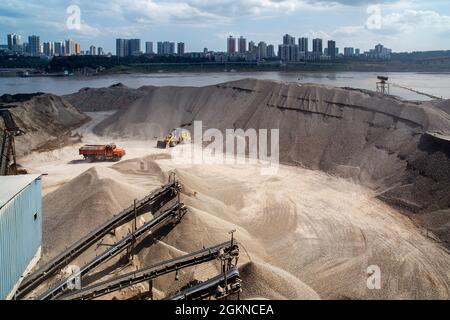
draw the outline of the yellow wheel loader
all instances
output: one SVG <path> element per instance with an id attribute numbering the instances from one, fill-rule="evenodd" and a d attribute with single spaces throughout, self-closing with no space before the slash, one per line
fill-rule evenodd
<path id="1" fill-rule="evenodd" d="M 161 148 L 174 147 L 179 144 L 182 143 L 190 143 L 191 141 L 191 136 L 189 131 L 185 129 L 180 128 L 176 128 L 172 130 L 170 134 L 166 136 L 164 140 L 159 140 L 157 143 L 157 148 Z"/>

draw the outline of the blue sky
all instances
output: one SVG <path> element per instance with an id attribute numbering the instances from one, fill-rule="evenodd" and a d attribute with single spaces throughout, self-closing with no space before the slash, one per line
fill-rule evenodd
<path id="1" fill-rule="evenodd" d="M 25 40 L 28 35 L 36 34 L 41 36 L 41 41 L 57 41 L 72 38 L 81 43 L 83 50 L 87 50 L 90 45 L 101 46 L 107 51 L 115 52 L 115 38 L 141 38 L 142 42 L 166 40 L 186 42 L 186 51 L 200 51 L 205 47 L 217 51 L 226 49 L 226 35 L 243 36 L 256 42 L 263 41 L 276 45 L 280 43 L 283 34 L 288 33 L 296 37 L 305 36 L 336 40 L 338 47 L 352 46 L 367 50 L 380 42 L 396 51 L 433 50 L 450 49 L 450 0 L 444 0 L 232 0 L 74 0 L 70 1 L 50 0 L 2 0 L 0 4 L 0 43 L 6 43 L 6 34 L 12 32 L 20 33 Z M 70 5 L 78 5 L 81 13 L 81 25 L 76 29 L 68 29 L 66 23 L 69 16 L 66 11 Z M 376 20 L 376 28 L 372 22 Z"/>

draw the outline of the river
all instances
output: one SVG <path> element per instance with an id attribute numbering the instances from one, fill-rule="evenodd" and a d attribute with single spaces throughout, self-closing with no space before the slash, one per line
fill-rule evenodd
<path id="1" fill-rule="evenodd" d="M 376 79 L 379 74 L 371 72 L 239 72 L 216 72 L 214 73 L 171 73 L 137 74 L 122 74 L 86 77 L 34 77 L 30 78 L 10 77 L 0 78 L 0 94 L 6 94 L 44 92 L 62 95 L 75 92 L 84 87 L 105 87 L 120 82 L 129 87 L 136 88 L 145 85 L 163 86 L 167 85 L 180 86 L 206 86 L 246 78 L 268 79 L 302 83 L 315 83 L 341 87 L 349 87 L 376 90 Z M 431 100 L 428 96 L 415 93 L 404 88 L 410 88 L 434 96 L 450 99 L 450 73 L 415 73 L 404 72 L 400 73 L 383 73 L 382 76 L 388 76 L 391 84 L 390 93 L 408 100 Z"/>

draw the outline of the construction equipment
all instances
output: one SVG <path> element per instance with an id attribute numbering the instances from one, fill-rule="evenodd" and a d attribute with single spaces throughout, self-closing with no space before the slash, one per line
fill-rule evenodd
<path id="1" fill-rule="evenodd" d="M 176 128 L 172 130 L 170 134 L 166 136 L 164 140 L 159 140 L 157 143 L 157 148 L 162 148 L 164 149 L 168 147 L 174 147 L 179 144 L 182 143 L 190 143 L 191 141 L 191 135 L 189 131 L 185 129 L 181 128 Z"/>
<path id="2" fill-rule="evenodd" d="M 172 200 L 175 199 L 179 192 L 180 186 L 173 177 L 171 181 L 167 184 L 158 189 L 139 201 L 135 201 L 134 204 L 124 210 L 102 225 L 97 228 L 65 250 L 65 251 L 50 261 L 45 265 L 25 279 L 16 293 L 16 299 L 21 299 L 37 287 L 46 280 L 50 278 L 60 270 L 69 265 L 70 263 L 107 234 L 114 231 L 116 228 L 149 211 L 155 214 L 165 205 Z"/>
<path id="3" fill-rule="evenodd" d="M 126 153 L 124 149 L 118 148 L 115 143 L 111 143 L 106 145 L 85 145 L 79 149 L 79 155 L 83 155 L 84 159 L 90 162 L 97 161 L 107 161 L 105 160 L 114 161 L 119 161 Z"/>
<path id="4" fill-rule="evenodd" d="M 236 267 L 232 267 L 227 271 L 205 281 L 190 287 L 173 296 L 168 298 L 167 300 L 194 300 L 205 299 L 210 297 L 214 297 L 216 299 L 223 299 L 233 294 L 239 294 L 241 291 L 241 280 L 238 269 Z"/>
<path id="5" fill-rule="evenodd" d="M 230 262 L 231 268 L 236 265 L 239 255 L 239 247 L 237 242 L 233 242 L 227 241 L 227 242 L 176 258 L 139 270 L 90 286 L 74 292 L 60 298 L 66 300 L 85 300 L 94 299 L 113 292 L 147 281 L 151 281 L 156 278 L 169 273 L 178 271 L 178 270 L 218 259 L 234 261 L 234 263 Z M 232 277 L 229 274 L 230 281 Z M 228 292 L 235 291 L 235 289 Z"/>
<path id="6" fill-rule="evenodd" d="M 175 223 L 179 222 L 187 210 L 183 204 L 177 202 L 177 203 L 140 227 L 132 233 L 127 235 L 108 249 L 83 266 L 77 273 L 65 279 L 63 279 L 55 286 L 48 290 L 37 299 L 42 300 L 48 300 L 55 299 L 62 295 L 70 289 L 70 279 L 77 277 L 81 278 L 99 265 L 108 261 L 124 250 L 131 247 L 135 240 L 146 235 L 149 231 L 153 232 L 154 229 L 171 222 Z"/>
<path id="7" fill-rule="evenodd" d="M 27 173 L 18 171 L 18 166 L 16 161 L 15 146 L 14 138 L 24 133 L 16 124 L 9 110 L 7 109 L 0 109 L 0 116 L 2 117 L 5 124 L 5 129 L 4 127 L 1 146 L 0 161 L 0 175 L 15 175 L 19 173 Z"/>

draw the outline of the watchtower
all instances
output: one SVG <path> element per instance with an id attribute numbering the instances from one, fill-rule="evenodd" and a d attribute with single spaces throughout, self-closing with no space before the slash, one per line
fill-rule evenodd
<path id="1" fill-rule="evenodd" d="M 380 81 L 377 81 L 376 86 L 377 93 L 380 93 L 384 95 L 387 94 L 389 95 L 390 93 L 390 85 L 388 82 L 388 77 L 383 76 L 379 76 L 376 78 Z"/>

